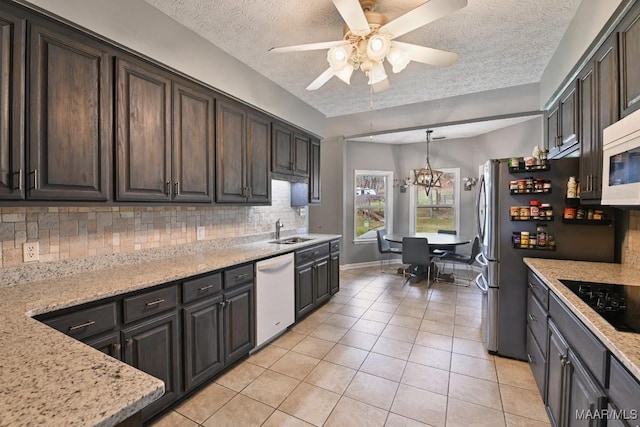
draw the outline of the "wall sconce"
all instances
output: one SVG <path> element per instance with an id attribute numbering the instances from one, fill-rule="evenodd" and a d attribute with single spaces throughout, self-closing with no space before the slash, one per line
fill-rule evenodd
<path id="1" fill-rule="evenodd" d="M 477 178 L 471 177 L 464 177 L 463 180 L 464 186 L 464 190 L 467 191 L 471 191 L 472 187 L 476 185 L 477 181 Z"/>
<path id="2" fill-rule="evenodd" d="M 406 177 L 408 178 L 398 179 L 399 178 L 394 179 L 394 183 L 393 186 L 395 187 L 399 187 L 401 193 L 406 193 L 408 187 L 410 186 L 411 182 L 410 178 Z"/>

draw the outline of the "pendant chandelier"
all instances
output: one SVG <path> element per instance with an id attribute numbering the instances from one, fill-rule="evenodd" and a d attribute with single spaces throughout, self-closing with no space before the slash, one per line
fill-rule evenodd
<path id="1" fill-rule="evenodd" d="M 441 179 L 443 172 L 432 168 L 430 164 L 429 151 L 429 146 L 431 139 L 432 130 L 426 130 L 426 136 L 427 148 L 426 167 L 419 169 L 414 169 L 414 180 L 413 185 L 424 186 L 426 195 L 429 196 L 431 188 L 441 188 L 442 186 Z"/>

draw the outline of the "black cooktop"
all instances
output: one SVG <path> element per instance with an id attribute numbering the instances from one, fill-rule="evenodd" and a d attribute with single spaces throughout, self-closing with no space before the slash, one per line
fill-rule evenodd
<path id="1" fill-rule="evenodd" d="M 572 291 L 606 320 L 616 329 L 620 331 L 627 332 L 640 333 L 640 286 L 633 286 L 568 280 L 560 279 L 559 281 Z"/>

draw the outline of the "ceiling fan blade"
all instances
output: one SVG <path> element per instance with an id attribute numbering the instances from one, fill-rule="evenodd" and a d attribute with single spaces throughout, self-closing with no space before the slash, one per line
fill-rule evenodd
<path id="1" fill-rule="evenodd" d="M 457 53 L 431 48 L 402 42 L 394 41 L 395 45 L 404 50 L 410 52 L 412 61 L 420 62 L 425 64 L 444 67 L 453 64 L 457 60 L 459 55 Z"/>
<path id="2" fill-rule="evenodd" d="M 276 52 L 281 53 L 303 51 L 315 50 L 328 49 L 339 45 L 345 43 L 343 39 L 338 41 L 322 42 L 282 47 L 276 47 L 269 49 L 269 52 Z"/>
<path id="3" fill-rule="evenodd" d="M 371 30 L 368 23 L 359 1 L 357 0 L 333 0 L 334 5 L 351 31 L 356 35 L 367 35 Z"/>
<path id="4" fill-rule="evenodd" d="M 401 36 L 451 13 L 467 5 L 467 0 L 430 0 L 403 15 L 382 26 L 380 30 L 386 30 L 395 38 Z"/>
<path id="5" fill-rule="evenodd" d="M 390 86 L 390 84 L 388 78 L 372 85 L 372 87 L 373 91 L 377 93 L 380 92 L 387 90 Z"/>
<path id="6" fill-rule="evenodd" d="M 310 84 L 306 88 L 306 90 L 313 91 L 311 90 L 316 90 L 318 89 L 331 79 L 334 75 L 334 71 L 330 68 L 326 70 L 321 74 Z"/>

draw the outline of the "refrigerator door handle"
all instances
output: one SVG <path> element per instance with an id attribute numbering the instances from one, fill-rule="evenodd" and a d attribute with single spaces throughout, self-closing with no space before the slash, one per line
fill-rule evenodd
<path id="1" fill-rule="evenodd" d="M 483 293 L 487 293 L 488 289 L 488 287 L 482 275 L 483 274 L 478 274 L 478 275 L 475 280 L 476 285 Z"/>
<path id="2" fill-rule="evenodd" d="M 488 261 L 487 259 L 481 251 L 476 257 L 475 260 L 483 267 L 489 266 L 488 265 Z"/>
<path id="3" fill-rule="evenodd" d="M 476 203 L 476 222 L 477 234 L 480 238 L 481 241 L 484 241 L 484 228 L 482 222 L 484 222 L 484 214 L 482 219 L 481 216 L 481 210 L 484 210 L 486 207 L 486 194 L 484 172 L 480 177 L 480 181 L 478 187 L 478 191 Z"/>

